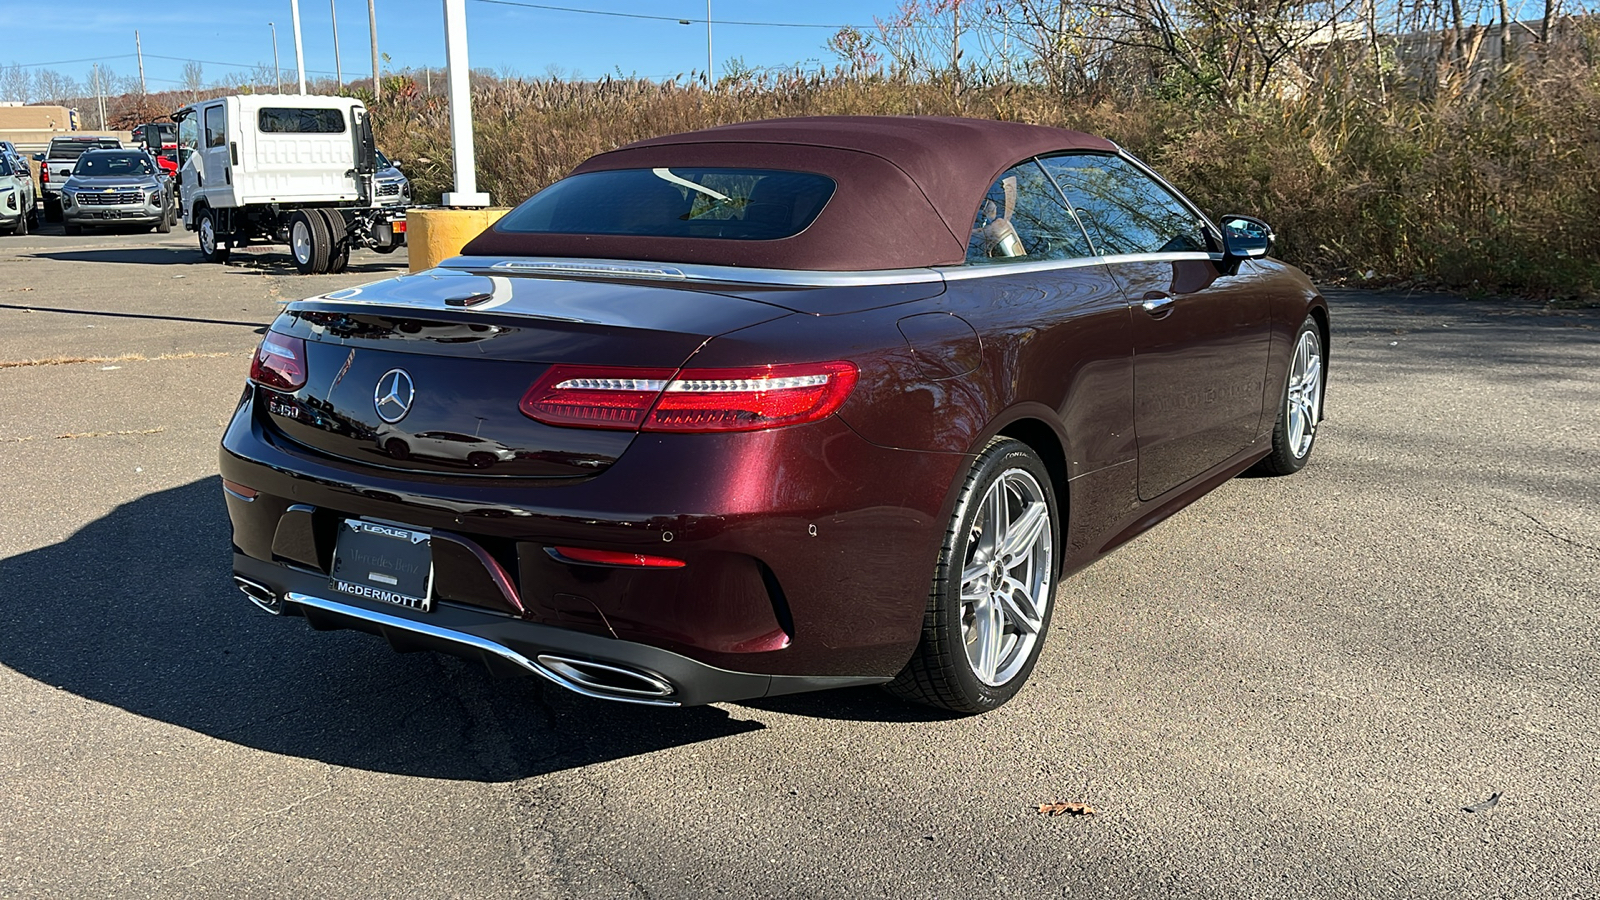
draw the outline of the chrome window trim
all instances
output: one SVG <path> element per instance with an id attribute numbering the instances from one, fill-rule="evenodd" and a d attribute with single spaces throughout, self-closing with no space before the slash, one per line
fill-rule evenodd
<path id="1" fill-rule="evenodd" d="M 439 268 L 480 272 L 542 274 L 558 277 L 582 276 L 687 282 L 768 285 L 784 287 L 847 287 L 941 282 L 942 273 L 932 268 L 856 271 L 792 270 L 674 263 L 670 264 L 616 259 L 590 259 L 547 257 L 480 257 L 458 256 L 441 261 Z"/>
<path id="2" fill-rule="evenodd" d="M 546 257 L 453 257 L 440 263 L 439 268 L 455 271 L 539 275 L 562 277 L 584 276 L 689 283 L 747 284 L 786 287 L 847 287 L 934 283 L 1132 263 L 1218 260 L 1220 255 L 1197 251 L 1127 254 L 1004 263 L 966 264 L 910 269 L 863 271 L 782 270 L 685 264 L 668 264 L 612 259 L 585 259 Z M 367 302 L 386 304 L 392 301 L 376 300 Z M 336 302 L 344 298 L 327 297 Z"/>

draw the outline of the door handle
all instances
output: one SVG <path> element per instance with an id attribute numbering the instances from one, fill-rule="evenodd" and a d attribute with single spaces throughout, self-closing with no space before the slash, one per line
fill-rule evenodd
<path id="1" fill-rule="evenodd" d="M 1154 318 L 1163 318 L 1171 314 L 1174 298 L 1169 295 L 1151 292 L 1144 297 L 1141 307 Z"/>

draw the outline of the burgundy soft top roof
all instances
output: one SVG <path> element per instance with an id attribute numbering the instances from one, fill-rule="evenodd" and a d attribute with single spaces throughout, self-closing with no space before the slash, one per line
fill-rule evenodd
<path id="1" fill-rule="evenodd" d="M 1078 132 L 1007 122 L 963 118 L 886 116 L 789 118 L 750 122 L 645 140 L 588 159 L 573 174 L 604 170 L 691 166 L 755 168 L 813 172 L 833 177 L 839 187 L 816 220 L 804 231 L 790 238 L 763 241 L 606 235 L 508 233 L 492 226 L 462 249 L 469 256 L 548 256 L 627 259 L 769 268 L 842 271 L 887 269 L 957 264 L 963 261 L 975 212 L 987 189 L 1005 169 L 1029 157 L 1064 150 L 1116 151 L 1111 141 Z"/>

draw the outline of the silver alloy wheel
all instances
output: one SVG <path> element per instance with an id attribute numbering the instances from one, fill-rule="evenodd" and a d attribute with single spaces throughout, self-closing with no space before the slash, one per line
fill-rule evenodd
<path id="1" fill-rule="evenodd" d="M 969 537 L 960 588 L 961 631 L 968 660 L 974 675 L 984 684 L 996 688 L 1009 682 L 1027 664 L 1044 623 L 1051 592 L 1053 540 L 1050 511 L 1043 490 L 1032 474 L 1021 468 L 1009 468 L 988 488 Z"/>
<path id="2" fill-rule="evenodd" d="M 294 257 L 297 262 L 302 265 L 309 265 L 312 259 L 311 236 L 311 231 L 309 223 L 305 218 L 301 217 L 294 220 L 291 227 L 291 244 Z"/>
<path id="3" fill-rule="evenodd" d="M 1292 361 L 1286 395 L 1286 418 L 1290 453 L 1297 459 L 1303 458 L 1310 451 L 1319 418 L 1323 389 L 1323 374 L 1322 349 L 1319 336 L 1314 328 L 1301 333 Z"/>
<path id="4" fill-rule="evenodd" d="M 216 238 L 214 222 L 210 215 L 201 215 L 199 223 L 199 239 L 203 253 L 207 256 L 213 255 L 216 251 Z"/>

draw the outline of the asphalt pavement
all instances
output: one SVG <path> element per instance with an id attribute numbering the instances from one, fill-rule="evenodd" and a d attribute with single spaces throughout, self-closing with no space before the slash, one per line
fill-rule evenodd
<path id="1" fill-rule="evenodd" d="M 229 266 L 201 264 L 190 233 L 61 235 L 58 229 L 0 240 L 0 896 L 7 897 L 1073 897 L 1597 897 L 1600 889 L 1600 438 L 1600 311 L 1550 311 L 1538 304 L 1334 290 L 1328 414 L 1309 468 L 1290 478 L 1239 478 L 1063 585 L 1051 634 L 1031 683 L 1008 707 L 979 718 L 947 718 L 862 689 L 672 711 L 596 702 L 429 653 L 397 655 L 375 637 L 320 632 L 255 611 L 230 585 L 227 519 L 215 473 L 219 431 L 237 400 L 258 335 L 285 301 L 403 272 L 404 258 L 358 251 L 344 276 L 297 276 L 283 248 L 237 254 Z M 1039 804 L 1090 806 L 1093 815 L 1040 815 Z"/>

